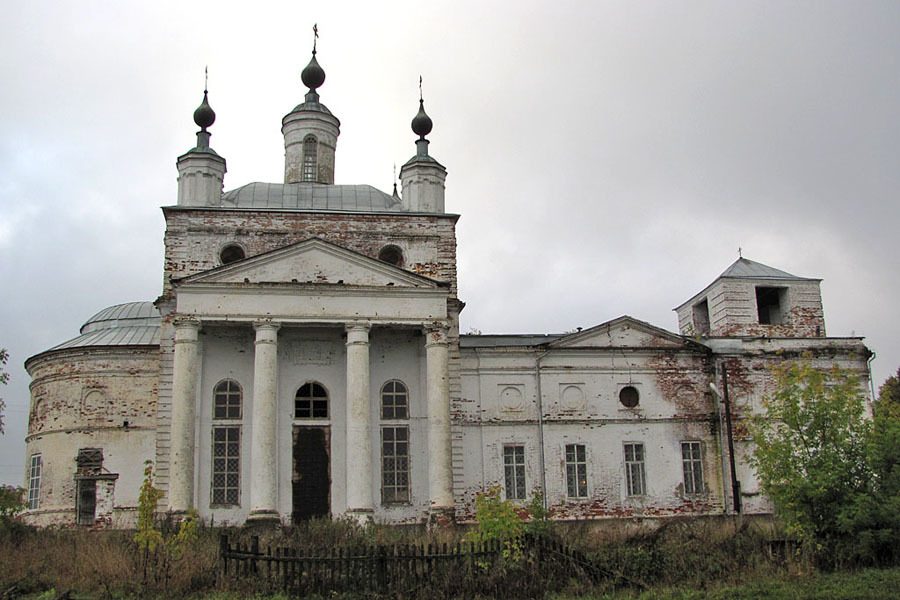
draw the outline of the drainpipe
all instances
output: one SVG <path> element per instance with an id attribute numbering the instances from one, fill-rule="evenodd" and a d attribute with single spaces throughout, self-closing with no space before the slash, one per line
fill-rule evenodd
<path id="1" fill-rule="evenodd" d="M 537 409 L 538 415 L 537 419 L 539 450 L 539 465 L 541 476 L 541 480 L 542 502 L 544 510 L 548 510 L 548 496 L 546 484 L 545 456 L 544 441 L 544 429 L 541 378 L 541 360 L 550 353 L 550 350 L 546 350 L 537 357 L 535 365 L 536 388 L 537 400 Z"/>
<path id="2" fill-rule="evenodd" d="M 740 491 L 740 483 L 737 478 L 733 437 L 733 432 L 730 403 L 727 382 L 727 369 L 724 363 L 722 363 L 723 398 L 725 409 L 727 434 L 729 451 L 732 484 L 733 498 L 733 505 L 735 514 L 741 514 L 742 511 Z"/>
<path id="3" fill-rule="evenodd" d="M 867 361 L 867 366 L 868 376 L 870 385 L 871 397 L 873 403 L 877 398 L 875 394 L 875 391 L 871 365 L 873 360 L 876 358 L 876 352 L 870 350 L 871 354 Z"/>

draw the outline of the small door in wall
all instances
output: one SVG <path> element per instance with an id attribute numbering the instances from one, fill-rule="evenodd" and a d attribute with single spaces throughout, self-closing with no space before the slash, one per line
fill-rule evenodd
<path id="1" fill-rule="evenodd" d="M 96 517 L 96 511 L 97 483 L 96 479 L 77 479 L 77 523 L 80 525 L 93 525 Z"/>
<path id="2" fill-rule="evenodd" d="M 293 492 L 292 513 L 293 523 L 316 517 L 328 517 L 330 512 L 330 460 L 329 456 L 330 438 L 328 427 L 303 426 L 294 426 L 293 431 L 293 455 L 292 488 Z"/>

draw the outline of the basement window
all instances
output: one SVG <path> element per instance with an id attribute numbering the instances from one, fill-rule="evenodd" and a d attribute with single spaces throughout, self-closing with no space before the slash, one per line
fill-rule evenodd
<path id="1" fill-rule="evenodd" d="M 223 265 L 238 261 L 245 258 L 245 253 L 242 247 L 236 244 L 229 244 L 222 249 L 220 253 L 220 260 Z"/>
<path id="2" fill-rule="evenodd" d="M 709 300 L 705 299 L 703 301 L 693 306 L 693 319 L 694 333 L 697 335 L 708 335 L 710 331 L 710 317 L 708 301 Z"/>
<path id="3" fill-rule="evenodd" d="M 756 287 L 756 296 L 759 324 L 784 324 L 784 311 L 786 307 L 786 288 L 766 287 Z"/>

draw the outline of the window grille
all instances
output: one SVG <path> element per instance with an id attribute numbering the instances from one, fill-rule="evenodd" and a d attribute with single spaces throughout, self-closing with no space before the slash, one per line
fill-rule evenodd
<path id="1" fill-rule="evenodd" d="M 565 446 L 565 458 L 567 489 L 568 496 L 572 498 L 584 498 L 588 496 L 586 450 L 585 445 L 579 444 L 569 444 Z"/>
<path id="2" fill-rule="evenodd" d="M 213 453 L 211 499 L 211 505 L 239 505 L 240 477 L 240 426 L 213 427 Z"/>
<path id="3" fill-rule="evenodd" d="M 626 478 L 627 496 L 640 496 L 646 494 L 646 483 L 644 457 L 644 446 L 640 443 L 628 443 L 624 445 L 625 456 Z"/>
<path id="4" fill-rule="evenodd" d="M 506 499 L 525 499 L 526 495 L 525 474 L 525 465 L 524 446 L 520 445 L 511 445 L 503 447 L 504 457 L 504 474 Z"/>
<path id="5" fill-rule="evenodd" d="M 39 508 L 40 500 L 40 486 L 42 466 L 42 458 L 40 454 L 36 454 L 31 456 L 29 475 L 28 500 L 28 509 L 33 510 Z"/>
<path id="6" fill-rule="evenodd" d="M 687 494 L 700 494 L 704 492 L 702 459 L 701 450 L 701 444 L 699 441 L 681 442 L 682 457 L 684 480 L 684 492 Z"/>
<path id="7" fill-rule="evenodd" d="M 316 182 L 317 178 L 317 141 L 315 137 L 310 135 L 305 138 L 303 144 L 303 152 L 302 175 L 301 180 L 304 182 Z"/>
<path id="8" fill-rule="evenodd" d="M 409 481 L 409 428 L 405 426 L 384 426 L 382 430 L 382 495 L 383 503 L 396 503 L 409 502 L 410 498 Z"/>

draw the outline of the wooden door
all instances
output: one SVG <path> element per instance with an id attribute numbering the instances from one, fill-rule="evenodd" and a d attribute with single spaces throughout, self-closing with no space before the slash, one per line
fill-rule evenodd
<path id="1" fill-rule="evenodd" d="M 293 430 L 293 466 L 292 487 L 293 491 L 292 512 L 292 521 L 296 522 L 316 517 L 328 517 L 330 512 L 330 460 L 329 456 L 330 440 L 328 427 L 295 426 Z"/>

